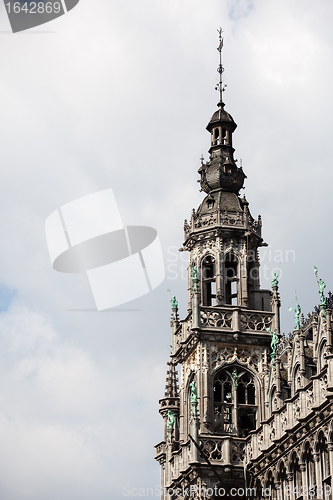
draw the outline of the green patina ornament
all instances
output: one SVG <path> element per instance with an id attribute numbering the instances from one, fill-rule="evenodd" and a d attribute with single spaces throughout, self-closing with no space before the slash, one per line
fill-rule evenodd
<path id="1" fill-rule="evenodd" d="M 325 282 L 321 279 L 318 278 L 318 270 L 315 265 L 314 268 L 314 272 L 317 279 L 318 287 L 318 289 L 321 301 L 320 304 L 321 308 L 327 307 L 326 306 L 326 300 L 324 296 L 324 290 L 326 287 L 326 286 Z"/>
<path id="2" fill-rule="evenodd" d="M 197 291 L 197 286 L 199 279 L 199 275 L 198 270 L 196 265 L 194 265 L 192 269 L 191 276 L 192 276 L 193 288 L 194 291 Z"/>
<path id="3" fill-rule="evenodd" d="M 321 301 L 320 305 L 326 306 L 326 301 L 324 295 L 324 290 L 326 287 L 326 286 L 325 282 L 321 279 L 319 279 L 318 282 L 319 289 L 319 293 L 321 298 Z"/>
<path id="4" fill-rule="evenodd" d="M 274 365 L 275 363 L 275 362 L 277 346 L 279 342 L 279 339 L 276 328 L 273 332 L 272 332 L 271 328 L 266 328 L 266 331 L 270 332 L 272 338 L 271 339 L 271 345 L 270 343 L 271 351 L 272 351 L 270 356 L 273 363 Z"/>
<path id="5" fill-rule="evenodd" d="M 171 411 L 169 409 L 168 413 L 167 428 L 168 429 L 173 429 L 175 422 L 175 414 Z"/>
<path id="6" fill-rule="evenodd" d="M 173 296 L 170 301 L 172 308 L 173 309 L 178 308 L 178 302 L 175 296 Z"/>
<path id="7" fill-rule="evenodd" d="M 190 384 L 191 391 L 190 398 L 191 402 L 193 403 L 197 403 L 197 390 L 195 382 L 195 380 L 193 380 Z"/>
<path id="8" fill-rule="evenodd" d="M 300 319 L 299 319 L 301 312 L 301 308 L 299 304 L 296 304 L 295 310 L 294 308 L 289 308 L 289 312 L 295 311 L 294 319 L 295 317 L 296 329 L 300 330 Z"/>
<path id="9" fill-rule="evenodd" d="M 232 376 L 235 389 L 236 388 L 238 387 L 238 375 L 236 369 L 234 369 L 232 373 Z"/>
<path id="10" fill-rule="evenodd" d="M 295 293 L 296 307 L 294 308 L 290 308 L 288 309 L 290 313 L 291 312 L 294 311 L 295 315 L 294 316 L 296 325 L 296 329 L 299 330 L 301 328 L 300 324 L 300 320 L 301 308 L 299 304 L 297 302 L 297 294 L 295 289 Z"/>
<path id="11" fill-rule="evenodd" d="M 278 278 L 280 277 L 275 273 L 274 272 L 271 284 L 272 287 L 278 287 L 279 283 Z"/>

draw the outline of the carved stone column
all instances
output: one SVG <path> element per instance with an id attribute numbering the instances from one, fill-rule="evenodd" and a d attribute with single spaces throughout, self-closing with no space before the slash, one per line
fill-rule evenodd
<path id="1" fill-rule="evenodd" d="M 216 264 L 216 305 L 220 306 L 223 305 L 224 293 L 224 265 L 223 260 L 220 252 L 217 253 Z"/>
<path id="2" fill-rule="evenodd" d="M 197 409 L 198 403 L 197 401 L 191 401 L 191 415 L 190 428 L 190 432 L 194 440 L 198 443 L 198 433 L 199 421 Z M 193 462 L 197 462 L 198 460 L 198 450 L 194 443 L 191 440 L 191 457 L 190 461 Z"/>
<path id="3" fill-rule="evenodd" d="M 200 321 L 199 318 L 200 313 L 199 310 L 199 294 L 198 290 L 194 291 L 193 290 L 192 301 L 192 324 L 193 328 L 199 328 Z"/>
<path id="4" fill-rule="evenodd" d="M 328 446 L 329 460 L 329 464 L 331 475 L 332 477 L 333 465 L 333 443 L 329 442 L 327 446 Z"/>
<path id="5" fill-rule="evenodd" d="M 300 353 L 299 351 L 300 359 L 300 368 L 301 384 L 302 389 L 305 385 L 306 384 L 305 377 L 306 370 L 305 369 L 305 358 L 304 339 L 304 334 L 300 332 L 299 334 L 300 348 Z"/>
<path id="6" fill-rule="evenodd" d="M 281 374 L 280 370 L 281 362 L 280 358 L 277 358 L 275 362 L 276 372 L 276 395 L 279 400 L 279 408 L 281 405 Z"/>
<path id="7" fill-rule="evenodd" d="M 274 480 L 274 486 L 277 493 L 277 500 L 284 500 L 283 498 L 283 494 L 281 490 L 281 481 L 276 480 L 275 482 Z"/>
<path id="8" fill-rule="evenodd" d="M 294 488 L 293 479 L 293 473 L 291 472 L 287 472 L 287 480 L 289 484 L 290 492 L 290 496 L 288 498 L 291 500 L 295 500 Z"/>
<path id="9" fill-rule="evenodd" d="M 233 330 L 237 332 L 240 331 L 240 310 L 241 309 L 237 308 L 233 311 L 232 322 L 232 326 Z"/>
<path id="10" fill-rule="evenodd" d="M 322 485 L 322 476 L 320 464 L 320 459 L 319 454 L 320 453 L 316 452 L 314 454 L 313 452 L 314 466 L 315 464 L 316 481 L 316 485 L 317 487 Z M 322 491 L 321 493 L 319 489 L 319 494 L 317 490 L 316 493 L 316 497 L 317 499 L 321 499 L 323 498 Z"/>
<path id="11" fill-rule="evenodd" d="M 203 427 L 203 432 L 209 432 L 211 422 L 210 413 L 210 404 L 209 406 L 210 398 L 208 388 L 209 366 L 209 353 L 208 348 L 209 350 L 209 344 L 203 344 L 202 349 L 202 395 L 203 407 L 202 412 L 203 410 L 202 416 L 203 415 L 202 421 Z"/>
<path id="12" fill-rule="evenodd" d="M 302 492 L 303 490 L 303 499 L 305 499 L 308 497 L 307 492 L 307 481 L 306 468 L 306 464 L 304 463 L 299 463 L 300 468 L 301 472 L 301 487 L 303 487 Z"/>
<path id="13" fill-rule="evenodd" d="M 277 331 L 278 335 L 280 332 L 280 309 L 281 303 L 278 291 L 278 287 L 277 285 L 272 287 L 273 292 L 272 293 L 271 301 L 272 311 L 274 314 L 272 328 Z"/>
<path id="14" fill-rule="evenodd" d="M 246 249 L 245 247 L 245 251 L 242 256 L 240 268 L 240 276 L 241 300 L 240 305 L 244 307 L 248 307 L 248 291 L 247 284 L 248 280 L 247 273 L 247 258 Z"/>

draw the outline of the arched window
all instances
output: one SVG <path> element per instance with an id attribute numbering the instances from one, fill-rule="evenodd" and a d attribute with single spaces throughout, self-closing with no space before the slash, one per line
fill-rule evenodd
<path id="1" fill-rule="evenodd" d="M 308 441 L 305 446 L 304 459 L 305 464 L 306 468 L 306 484 L 304 488 L 308 493 L 312 487 L 316 484 L 315 471 L 315 467 L 313 458 L 313 454 L 309 443 Z"/>
<path id="2" fill-rule="evenodd" d="M 310 328 L 309 329 L 306 335 L 306 340 L 312 341 L 313 339 L 313 331 L 312 327 Z"/>
<path id="3" fill-rule="evenodd" d="M 232 433 L 232 407 L 233 409 L 232 398 L 233 392 L 232 387 L 233 383 L 231 375 L 228 371 L 220 371 L 215 377 L 213 385 L 214 399 L 214 432 L 225 433 Z"/>
<path id="4" fill-rule="evenodd" d="M 224 128 L 222 128 L 222 144 L 227 144 L 226 135 L 226 129 Z"/>
<path id="5" fill-rule="evenodd" d="M 250 431 L 256 429 L 256 416 L 257 408 L 254 383 L 252 375 L 248 372 L 235 366 L 232 366 L 221 370 L 215 375 L 213 384 L 214 398 L 214 432 L 223 433 L 231 433 L 236 434 L 241 437 L 246 437 Z"/>
<path id="6" fill-rule="evenodd" d="M 297 365 L 297 366 L 294 372 L 294 394 L 295 394 L 297 390 L 301 389 L 301 378 L 300 369 L 300 365 Z"/>
<path id="7" fill-rule="evenodd" d="M 234 305 L 238 305 L 238 260 L 233 253 L 229 253 L 226 257 L 225 262 L 225 292 L 226 304 Z"/>
<path id="8" fill-rule="evenodd" d="M 293 453 L 290 468 L 292 475 L 292 483 L 291 487 L 294 494 L 294 498 L 296 499 L 301 496 L 302 491 L 301 486 L 301 472 L 297 455 L 296 453 Z"/>
<path id="9" fill-rule="evenodd" d="M 326 358 L 326 341 L 324 341 L 321 345 L 319 350 L 318 363 L 318 371 L 320 372 L 324 367 L 327 363 Z"/>
<path id="10" fill-rule="evenodd" d="M 288 400 L 291 396 L 291 388 L 286 385 L 285 384 L 282 388 L 281 393 L 281 398 L 284 402 L 287 398 Z"/>
<path id="11" fill-rule="evenodd" d="M 315 365 L 311 365 L 307 363 L 305 369 L 305 376 L 307 380 L 311 380 L 309 379 L 316 373 L 316 369 Z"/>
<path id="12" fill-rule="evenodd" d="M 278 405 L 276 392 L 276 388 L 274 387 L 271 393 L 270 402 L 271 413 L 277 410 L 278 409 Z"/>
<path id="13" fill-rule="evenodd" d="M 328 492 L 330 492 L 331 482 L 330 468 L 328 448 L 326 439 L 323 432 L 320 432 L 318 440 L 317 449 L 319 453 L 319 459 L 321 476 L 323 489 L 324 493 L 323 498 L 329 498 Z"/>
<path id="14" fill-rule="evenodd" d="M 208 255 L 203 259 L 202 266 L 202 279 L 203 305 L 212 306 L 216 304 L 216 275 L 215 260 L 212 255 Z"/>
<path id="15" fill-rule="evenodd" d="M 267 500 L 274 499 L 276 498 L 276 494 L 274 480 L 273 476 L 272 471 L 269 471 L 267 477 L 267 479 L 265 483 L 265 491 L 271 493 L 270 496 L 267 497 Z"/>
<path id="16" fill-rule="evenodd" d="M 289 482 L 287 478 L 287 475 L 286 468 L 283 462 L 281 462 L 280 465 L 278 476 L 278 481 L 280 485 L 279 488 L 280 489 L 278 497 L 280 500 L 288 498 L 290 498 L 290 491 Z"/>
<path id="17" fill-rule="evenodd" d="M 255 491 L 256 493 L 255 498 L 258 498 L 256 499 L 260 500 L 265 497 L 263 497 L 263 487 L 262 483 L 259 478 L 257 478 L 254 484 L 255 484 Z"/>
<path id="18" fill-rule="evenodd" d="M 219 128 L 215 128 L 217 129 L 214 129 L 214 145 L 218 145 L 220 144 L 219 135 Z"/>

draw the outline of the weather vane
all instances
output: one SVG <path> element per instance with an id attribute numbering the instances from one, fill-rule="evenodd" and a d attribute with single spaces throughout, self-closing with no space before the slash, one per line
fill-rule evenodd
<path id="1" fill-rule="evenodd" d="M 222 104 L 222 94 L 227 86 L 226 84 L 223 84 L 223 80 L 222 77 L 224 70 L 224 68 L 222 64 L 222 57 L 223 39 L 222 35 L 223 31 L 221 27 L 217 30 L 219 34 L 219 46 L 217 49 L 219 52 L 219 65 L 217 69 L 217 70 L 219 74 L 219 83 L 216 85 L 215 90 L 218 90 L 220 95 L 220 101 Z"/>

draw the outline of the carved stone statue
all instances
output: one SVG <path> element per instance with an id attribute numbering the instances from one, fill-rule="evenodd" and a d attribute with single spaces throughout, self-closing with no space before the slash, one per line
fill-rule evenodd
<path id="1" fill-rule="evenodd" d="M 234 369 L 232 373 L 233 383 L 234 381 L 234 387 L 237 388 L 238 386 L 238 375 L 236 369 Z"/>
<path id="2" fill-rule="evenodd" d="M 195 380 L 193 380 L 190 384 L 191 391 L 190 398 L 191 402 L 193 403 L 197 403 L 197 390 L 195 382 Z"/>
<path id="3" fill-rule="evenodd" d="M 299 330 L 300 328 L 300 320 L 301 308 L 299 304 L 296 304 L 296 305 L 295 309 L 291 308 L 289 308 L 289 312 L 293 311 L 295 312 L 294 319 L 295 317 L 296 329 Z"/>
<path id="4" fill-rule="evenodd" d="M 197 289 L 197 285 L 199 280 L 199 275 L 198 270 L 196 265 L 194 265 L 192 269 L 191 275 L 192 277 L 193 287 L 193 289 L 196 293 Z"/>
<path id="5" fill-rule="evenodd" d="M 314 270 L 318 285 L 321 302 L 320 301 L 320 306 L 325 307 L 326 305 L 326 300 L 324 296 L 324 290 L 326 287 L 326 286 L 325 282 L 321 279 L 318 278 L 318 270 L 315 265 L 314 268 Z"/>
<path id="6" fill-rule="evenodd" d="M 271 345 L 270 343 L 271 351 L 271 358 L 274 365 L 275 361 L 277 346 L 279 342 L 279 337 L 276 329 L 272 332 L 271 328 L 266 328 L 266 331 L 270 332 L 272 338 L 271 339 Z"/>
<path id="7" fill-rule="evenodd" d="M 175 422 L 175 414 L 171 411 L 169 409 L 168 413 L 167 428 L 168 429 L 173 429 Z"/>
<path id="8" fill-rule="evenodd" d="M 321 299 L 321 304 L 319 305 L 323 305 L 326 306 L 326 301 L 324 295 L 324 290 L 326 287 L 326 286 L 325 282 L 321 279 L 319 279 L 318 282 L 319 292 Z"/>

